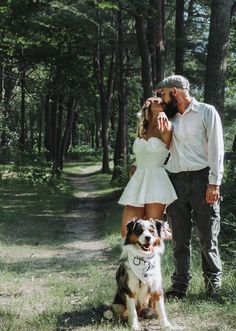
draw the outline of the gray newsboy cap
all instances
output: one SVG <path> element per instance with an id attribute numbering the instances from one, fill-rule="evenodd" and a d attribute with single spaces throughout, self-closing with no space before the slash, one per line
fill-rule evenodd
<path id="1" fill-rule="evenodd" d="M 160 82 L 157 85 L 156 89 L 166 88 L 170 88 L 175 87 L 180 89 L 184 89 L 189 90 L 190 86 L 189 81 L 184 77 L 180 75 L 172 75 L 164 79 Z"/>

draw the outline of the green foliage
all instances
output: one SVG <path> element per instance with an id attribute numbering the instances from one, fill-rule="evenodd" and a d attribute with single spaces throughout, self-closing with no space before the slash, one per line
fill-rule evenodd
<path id="1" fill-rule="evenodd" d="M 142 91 L 141 76 L 141 63 L 136 40 L 134 15 L 142 15 L 147 23 L 157 15 L 148 0 L 111 1 L 107 0 L 99 1 L 92 0 L 72 1 L 63 0 L 49 1 L 10 0 L 1 2 L 0 7 L 0 77 L 5 77 L 1 84 L 4 88 L 0 93 L 0 139 L 1 149 L 0 162 L 5 163 L 12 161 L 23 162 L 34 159 L 38 155 L 42 160 L 45 156 L 43 146 L 45 140 L 45 99 L 50 95 L 50 108 L 55 98 L 62 109 L 61 130 L 63 134 L 66 126 L 66 112 L 70 95 L 76 95 L 77 109 L 76 135 L 67 156 L 78 159 L 87 153 L 92 157 L 101 158 L 101 152 L 85 146 L 94 146 L 95 126 L 95 118 L 98 119 L 98 128 L 99 143 L 101 147 L 101 115 L 99 94 L 95 66 L 98 48 L 98 30 L 101 29 L 101 42 L 103 72 L 106 86 L 109 74 L 109 66 L 112 46 L 117 45 L 117 12 L 122 7 L 125 51 L 124 65 L 127 82 L 128 104 L 127 124 L 129 139 L 129 154 L 131 154 L 132 136 L 136 130 L 137 123 L 136 114 L 140 108 Z M 191 80 L 191 91 L 198 99 L 203 100 L 204 83 L 211 1 L 203 0 L 197 2 L 185 1 L 185 59 L 184 74 Z M 165 51 L 166 57 L 165 76 L 175 72 L 175 1 L 165 1 Z M 229 113 L 233 113 L 235 106 L 235 58 L 236 18 L 232 17 L 227 60 L 228 67 L 226 81 L 226 103 Z M 118 107 L 119 95 L 116 83 L 110 115 L 111 121 L 109 136 L 110 154 L 113 153 L 118 123 Z M 25 151 L 18 153 L 21 130 L 21 81 L 23 68 L 25 72 L 26 88 L 25 104 L 26 108 L 25 119 Z M 226 146 L 230 145 L 234 128 L 226 136 Z M 126 172 L 121 165 L 121 183 L 125 182 Z M 37 174 L 32 174 L 33 181 L 37 181 Z M 55 126 L 59 127 L 59 118 Z M 116 67 L 116 77 L 118 72 Z"/>
<path id="2" fill-rule="evenodd" d="M 131 157 L 127 159 L 126 163 L 122 162 L 114 168 L 114 173 L 120 174 L 114 179 L 112 179 L 112 185 L 114 186 L 125 187 L 129 180 L 129 173 L 131 165 L 134 163 L 134 158 Z"/>
<path id="3" fill-rule="evenodd" d="M 10 164 L 0 168 L 0 178 L 3 185 L 11 185 L 12 182 L 16 181 L 20 183 L 25 184 L 31 185 L 32 187 L 43 188 L 48 188 L 52 193 L 57 191 L 62 193 L 66 192 L 68 188 L 66 184 L 62 179 L 60 180 L 52 176 L 51 170 L 48 164 L 42 164 L 37 166 L 35 165 L 28 166 L 24 166 L 17 164 Z"/>
<path id="4" fill-rule="evenodd" d="M 222 186 L 222 192 L 223 200 L 221 204 L 222 227 L 221 228 L 221 247 L 223 248 L 224 256 L 226 260 L 229 265 L 235 264 L 236 258 L 236 251 L 235 247 L 236 243 L 235 239 L 236 237 L 236 161 L 226 161 L 225 164 L 224 178 L 224 182 Z"/>
<path id="5" fill-rule="evenodd" d="M 115 280 L 115 275 L 120 253 L 120 223 L 122 208 L 117 205 L 117 200 L 111 201 L 101 198 L 95 203 L 96 209 L 96 214 L 91 213 L 89 201 L 74 205 L 72 199 L 72 187 L 65 195 L 58 192 L 53 194 L 47 189 L 41 187 L 37 188 L 31 185 L 12 180 L 8 185 L 0 185 L 0 244 L 2 257 L 0 261 L 1 271 L 1 298 L 2 306 L 0 310 L 1 331 L 27 331 L 31 330 L 44 331 L 77 329 L 83 331 L 108 331 L 112 330 L 123 331 L 129 331 L 127 324 L 116 321 L 105 321 L 100 319 L 100 314 L 103 310 L 104 304 L 110 304 L 114 297 L 116 285 Z M 169 318 L 173 325 L 178 325 L 191 331 L 214 330 L 223 330 L 232 331 L 236 328 L 235 309 L 236 285 L 235 270 L 232 266 L 232 256 L 226 256 L 229 263 L 223 274 L 223 304 L 206 300 L 204 294 L 203 278 L 199 276 L 201 272 L 201 255 L 197 252 L 198 242 L 194 241 L 191 273 L 193 277 L 187 298 L 181 302 L 174 301 L 165 303 L 166 310 Z M 165 242 L 165 253 L 162 258 L 162 269 L 164 289 L 169 288 L 173 268 L 172 246 L 170 242 Z M 95 173 L 89 175 L 89 180 L 96 188 L 100 187 L 100 177 Z M 155 320 L 145 321 L 145 329 L 159 328 Z M 81 220 L 85 222 L 85 228 L 89 229 L 88 236 L 83 232 L 81 237 Z M 73 163 L 84 170 L 92 165 L 89 163 Z M 70 172 L 72 164 L 68 164 L 68 173 L 76 178 L 80 171 Z M 91 226 L 91 215 L 96 216 L 95 227 Z M 110 180 L 108 175 L 101 180 L 107 186 Z M 90 196 L 92 192 L 83 186 L 82 193 L 87 192 Z M 223 245 L 222 251 L 226 250 Z"/>
<path id="6" fill-rule="evenodd" d="M 92 160 L 96 161 L 102 159 L 102 152 L 101 148 L 97 149 L 94 148 L 89 145 L 86 145 L 85 144 L 78 146 L 74 147 L 70 147 L 67 153 L 67 157 L 68 159 L 77 160 L 84 160 L 82 161 L 88 160 L 86 161 Z"/>

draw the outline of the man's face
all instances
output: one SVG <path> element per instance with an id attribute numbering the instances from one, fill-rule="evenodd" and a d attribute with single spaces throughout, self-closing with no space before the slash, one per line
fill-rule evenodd
<path id="1" fill-rule="evenodd" d="M 164 112 L 165 112 L 168 118 L 170 118 L 174 117 L 176 113 L 178 113 L 177 101 L 174 95 L 173 94 L 173 90 L 169 88 L 163 88 L 161 91 L 161 96 L 163 103 Z"/>

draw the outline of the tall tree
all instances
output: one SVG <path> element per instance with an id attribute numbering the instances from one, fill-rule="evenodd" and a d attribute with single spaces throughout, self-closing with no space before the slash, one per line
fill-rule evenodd
<path id="1" fill-rule="evenodd" d="M 20 150 L 23 152 L 25 148 L 26 136 L 25 124 L 26 112 L 26 70 L 24 63 L 22 66 L 21 73 L 20 85 L 21 89 L 21 105 L 20 128 L 20 140 L 19 138 L 20 146 Z"/>
<path id="2" fill-rule="evenodd" d="M 125 62 L 124 51 L 125 51 L 124 46 L 124 27 L 123 12 L 121 8 L 118 12 L 117 24 L 118 26 L 118 87 L 118 100 L 119 106 L 118 125 L 116 139 L 114 155 L 114 168 L 112 180 L 116 179 L 120 174 L 120 166 L 126 166 L 127 148 L 127 86 L 126 73 L 124 65 L 125 65 L 124 60 Z"/>
<path id="3" fill-rule="evenodd" d="M 147 32 L 147 37 L 149 48 L 151 58 L 152 70 L 152 82 L 154 87 L 156 86 L 157 82 L 161 81 L 164 76 L 165 60 L 164 35 L 164 0 L 150 0 L 149 10 L 149 14 Z"/>
<path id="4" fill-rule="evenodd" d="M 184 39 L 185 41 L 184 32 L 184 4 L 185 0 L 176 0 L 176 8 L 175 29 L 175 73 L 178 74 L 183 74 L 184 66 Z"/>
<path id="5" fill-rule="evenodd" d="M 216 107 L 220 114 L 223 119 L 224 111 L 225 81 L 226 63 L 227 47 L 228 39 L 230 31 L 231 13 L 232 6 L 235 4 L 235 0 L 213 0 L 211 7 L 211 18 L 209 38 L 207 59 L 206 70 L 205 91 L 204 98 L 205 102 L 212 104 Z"/>
<path id="6" fill-rule="evenodd" d="M 106 72 L 106 54 L 103 48 L 102 41 L 103 37 L 102 24 L 102 20 L 100 11 L 98 9 L 98 20 L 97 43 L 97 48 L 95 58 L 95 66 L 97 73 L 97 80 L 100 99 L 102 123 L 102 144 L 103 150 L 102 173 L 109 173 L 111 172 L 109 164 L 109 124 L 110 110 L 113 93 L 114 82 L 115 66 L 115 56 L 116 54 L 115 45 L 112 45 L 110 61 L 109 68 Z M 107 77 L 105 76 L 108 71 Z"/>
<path id="7" fill-rule="evenodd" d="M 152 71 L 151 60 L 146 34 L 146 22 L 143 16 L 138 14 L 135 17 L 135 23 L 137 39 L 138 46 L 141 59 L 142 82 L 143 88 L 143 96 L 144 100 L 151 96 L 152 96 L 152 92 L 153 88 L 152 83 Z"/>

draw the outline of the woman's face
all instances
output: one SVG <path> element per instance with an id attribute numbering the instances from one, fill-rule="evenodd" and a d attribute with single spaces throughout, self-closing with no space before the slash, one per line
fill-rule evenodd
<path id="1" fill-rule="evenodd" d="M 154 102 L 156 101 L 152 102 L 150 111 L 151 117 L 151 119 L 157 118 L 156 117 L 159 113 L 164 111 L 163 109 L 163 105 L 158 103 L 159 102 Z"/>

